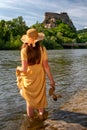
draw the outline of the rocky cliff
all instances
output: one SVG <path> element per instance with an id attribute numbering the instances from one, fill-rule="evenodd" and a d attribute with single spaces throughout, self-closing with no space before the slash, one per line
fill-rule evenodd
<path id="1" fill-rule="evenodd" d="M 59 14 L 58 13 L 46 12 L 45 15 L 44 21 L 43 22 L 46 28 L 50 28 L 58 26 L 56 23 L 57 20 L 59 20 L 64 23 L 69 25 L 72 29 L 76 30 L 74 25 L 73 24 L 73 23 L 69 17 L 67 13 L 63 12 Z"/>

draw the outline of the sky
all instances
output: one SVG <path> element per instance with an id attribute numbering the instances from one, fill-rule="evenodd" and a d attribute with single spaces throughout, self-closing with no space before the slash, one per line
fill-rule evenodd
<path id="1" fill-rule="evenodd" d="M 0 0 L 0 20 L 5 19 L 3 20 L 9 21 L 7 20 L 12 20 L 13 18 L 17 18 L 18 16 L 22 16 L 24 20 L 25 21 L 27 26 L 30 26 L 34 24 L 38 21 L 38 23 L 42 23 L 44 20 L 45 12 L 51 12 L 61 14 L 59 13 L 66 12 L 72 21 L 76 29 L 79 30 L 85 28 L 87 28 L 87 0 Z"/>

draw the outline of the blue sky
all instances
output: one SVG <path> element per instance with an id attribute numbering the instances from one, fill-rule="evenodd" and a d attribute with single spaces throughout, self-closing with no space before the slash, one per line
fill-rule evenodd
<path id="1" fill-rule="evenodd" d="M 50 12 L 59 13 L 64 12 L 68 13 L 69 16 L 77 30 L 80 29 L 82 29 L 87 27 L 87 0 L 0 0 L 0 20 L 4 19 L 5 20 L 12 20 L 13 18 L 17 18 L 18 16 L 22 16 L 27 25 L 30 26 L 34 24 L 38 21 L 39 23 L 43 22 L 44 18 L 45 11 L 46 12 Z"/>

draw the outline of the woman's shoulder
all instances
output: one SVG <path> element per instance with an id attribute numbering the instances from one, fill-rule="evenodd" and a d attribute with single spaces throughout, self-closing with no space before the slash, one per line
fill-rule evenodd
<path id="1" fill-rule="evenodd" d="M 44 45 L 41 51 L 42 56 L 44 60 L 47 59 L 48 59 L 48 55 L 46 49 L 46 47 Z"/>
<path id="2" fill-rule="evenodd" d="M 21 55 L 26 55 L 26 48 L 24 46 L 21 50 Z"/>
<path id="3" fill-rule="evenodd" d="M 46 47 L 44 46 L 40 46 L 40 48 L 43 52 L 46 51 Z"/>

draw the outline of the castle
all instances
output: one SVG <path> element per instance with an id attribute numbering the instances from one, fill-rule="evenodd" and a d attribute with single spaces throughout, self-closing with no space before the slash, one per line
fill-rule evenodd
<path id="1" fill-rule="evenodd" d="M 50 12 L 46 12 L 45 15 L 45 17 L 43 22 L 46 28 L 52 28 L 56 26 L 56 20 L 61 20 L 61 22 L 62 22 L 69 25 L 72 29 L 76 30 L 72 22 L 67 13 L 63 12 L 59 14 L 57 13 Z"/>

